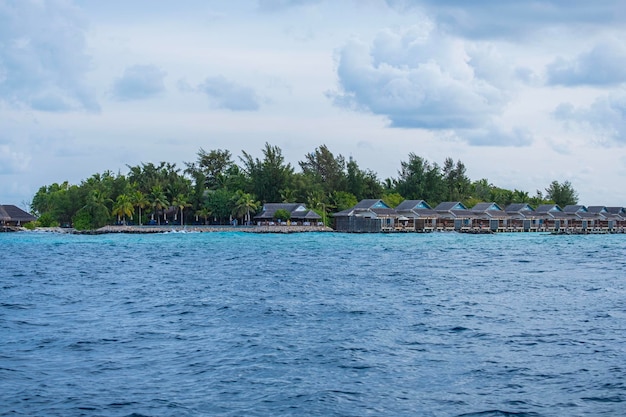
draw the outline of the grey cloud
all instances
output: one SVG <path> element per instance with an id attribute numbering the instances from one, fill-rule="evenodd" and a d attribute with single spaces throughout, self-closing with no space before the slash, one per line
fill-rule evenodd
<path id="1" fill-rule="evenodd" d="M 577 26 L 605 28 L 607 24 L 624 23 L 623 0 L 605 0 L 598 2 L 583 0 L 541 0 L 530 2 L 515 0 L 473 0 L 469 1 L 449 0 L 386 0 L 389 6 L 403 12 L 415 9 L 424 10 L 435 17 L 439 25 L 449 32 L 473 38 L 515 38 L 529 36 L 544 28 L 577 24 Z"/>
<path id="2" fill-rule="evenodd" d="M 489 80 L 492 64 L 487 65 L 487 60 L 484 56 L 480 64 L 484 67 L 482 72 L 473 67 L 462 44 L 439 36 L 426 38 L 415 31 L 410 30 L 396 33 L 386 31 L 379 36 L 371 47 L 356 41 L 351 42 L 340 51 L 338 64 L 339 90 L 328 95 L 339 105 L 386 116 L 393 127 L 435 129 L 464 129 L 477 128 L 489 123 L 494 116 L 499 115 L 503 107 L 509 100 L 507 91 L 499 87 L 504 82 L 499 78 L 496 83 Z"/>
<path id="3" fill-rule="evenodd" d="M 204 82 L 197 86 L 196 90 L 205 94 L 216 107 L 236 111 L 257 111 L 260 107 L 259 98 L 252 88 L 240 85 L 230 81 L 223 76 L 207 77 Z M 179 87 L 184 91 L 185 81 L 179 83 Z"/>
<path id="4" fill-rule="evenodd" d="M 562 121 L 568 124 L 591 128 L 594 133 L 602 136 L 610 141 L 622 144 L 626 144 L 626 88 L 621 88 L 619 91 L 596 99 L 589 107 L 576 107 L 568 103 L 561 104 L 554 111 L 552 115 L 555 119 Z"/>
<path id="5" fill-rule="evenodd" d="M 471 145 L 478 146 L 505 146 L 522 147 L 531 145 L 533 141 L 533 136 L 527 129 L 521 128 L 515 128 L 510 131 L 506 131 L 500 128 L 493 126 L 482 129 L 471 130 L 459 132 L 458 134 L 461 138 Z"/>
<path id="6" fill-rule="evenodd" d="M 64 111 L 81 109 L 91 111 L 99 111 L 99 106 L 94 95 L 85 85 L 84 76 L 90 68 L 90 57 L 86 54 L 85 39 L 85 25 L 78 11 L 65 1 L 53 0 L 43 2 L 31 0 L 9 0 L 0 3 L 0 100 L 16 105 L 24 106 L 43 111 Z"/>
<path id="7" fill-rule="evenodd" d="M 136 65 L 131 67 L 126 68 L 122 77 L 118 78 L 113 85 L 113 95 L 119 100 L 126 101 L 144 99 L 157 95 L 165 90 L 164 83 L 165 72 L 155 66 L 149 65 Z"/>
<path id="8" fill-rule="evenodd" d="M 551 63 L 547 68 L 547 73 L 548 83 L 554 85 L 567 85 L 565 86 L 583 85 L 610 86 L 626 82 L 626 47 L 621 42 L 615 41 L 609 41 L 597 45 L 590 50 L 581 54 L 574 59 L 568 60 L 560 58 Z"/>

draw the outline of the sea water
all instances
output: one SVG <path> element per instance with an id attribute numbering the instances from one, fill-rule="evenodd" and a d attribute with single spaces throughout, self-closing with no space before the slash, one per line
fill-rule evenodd
<path id="1" fill-rule="evenodd" d="M 24 232 L 0 234 L 0 416 L 579 416 L 626 416 L 626 235 L 555 236 L 543 234 L 466 235 L 453 233 L 413 234 L 373 234 L 303 233 L 299 234 L 195 233 L 90 236 Z"/>

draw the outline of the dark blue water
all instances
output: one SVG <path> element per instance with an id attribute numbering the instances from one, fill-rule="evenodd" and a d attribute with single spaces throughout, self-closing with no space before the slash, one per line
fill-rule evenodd
<path id="1" fill-rule="evenodd" d="M 452 233 L 380 235 L 317 234 L 265 235 L 230 233 L 86 236 L 22 233 L 0 235 L 0 415 L 9 416 L 506 416 L 626 416 L 626 235 L 558 236 L 536 234 L 462 235 Z"/>

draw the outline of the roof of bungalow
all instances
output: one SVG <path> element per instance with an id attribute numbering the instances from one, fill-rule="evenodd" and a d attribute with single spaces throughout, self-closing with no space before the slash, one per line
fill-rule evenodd
<path id="1" fill-rule="evenodd" d="M 441 216 L 451 215 L 456 218 L 459 217 L 466 218 L 473 217 L 473 213 L 464 205 L 460 202 L 443 202 L 436 206 L 434 210 Z"/>
<path id="2" fill-rule="evenodd" d="M 505 211 L 508 213 L 532 212 L 536 211 L 527 203 L 512 203 L 505 207 Z"/>
<path id="3" fill-rule="evenodd" d="M 586 212 L 589 210 L 583 205 L 568 205 L 563 208 L 563 212 L 570 213 L 577 213 Z"/>
<path id="4" fill-rule="evenodd" d="M 478 203 L 474 205 L 471 210 L 473 214 L 480 216 L 483 215 L 491 218 L 493 217 L 497 217 L 501 218 L 508 217 L 507 213 L 495 202 L 481 202 L 483 203 Z"/>
<path id="5" fill-rule="evenodd" d="M 37 218 L 23 210 L 14 205 L 0 205 L 0 221 L 9 222 L 22 222 L 20 223 L 35 221 L 37 220 Z"/>
<path id="6" fill-rule="evenodd" d="M 395 209 L 398 213 L 405 216 L 414 217 L 436 217 L 437 214 L 426 201 L 422 200 L 405 200 L 398 205 Z"/>
<path id="7" fill-rule="evenodd" d="M 569 205 L 564 207 L 563 211 L 571 216 L 575 216 L 584 219 L 600 219 L 604 217 L 600 212 L 596 211 L 590 212 L 586 206 L 580 205 Z"/>
<path id="8" fill-rule="evenodd" d="M 557 219 L 567 219 L 571 217 L 571 215 L 563 211 L 559 205 L 555 204 L 545 204 L 537 207 L 535 211 L 535 217 L 544 217 L 548 216 Z"/>
<path id="9" fill-rule="evenodd" d="M 562 212 L 563 210 L 556 204 L 545 204 L 538 206 L 535 210 L 535 212 L 539 214 L 545 214 L 551 212 Z"/>
<path id="10" fill-rule="evenodd" d="M 614 212 L 609 211 L 607 207 L 603 206 L 588 206 L 587 208 L 589 213 L 594 213 L 604 219 L 611 220 L 621 220 L 626 217 L 626 213 L 622 210 L 614 210 Z M 621 209 L 620 207 L 615 209 Z"/>
<path id="11" fill-rule="evenodd" d="M 265 203 L 262 212 L 255 216 L 254 219 L 273 219 L 277 210 L 285 210 L 289 212 L 292 219 L 322 219 L 319 215 L 312 210 L 307 209 L 303 203 Z"/>
<path id="12" fill-rule="evenodd" d="M 359 201 L 359 203 L 351 208 L 344 210 L 334 214 L 334 217 L 356 216 L 371 217 L 396 217 L 398 213 L 395 209 L 391 208 L 383 201 L 379 199 L 367 199 Z"/>
<path id="13" fill-rule="evenodd" d="M 604 206 L 588 206 L 587 209 L 589 212 L 594 213 L 608 213 L 607 208 Z"/>
<path id="14" fill-rule="evenodd" d="M 622 207 L 606 207 L 606 209 L 609 213 L 614 214 L 622 215 L 626 215 L 626 209 Z"/>

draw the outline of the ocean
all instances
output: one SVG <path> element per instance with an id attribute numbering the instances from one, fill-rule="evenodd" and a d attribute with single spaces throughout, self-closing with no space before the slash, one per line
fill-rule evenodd
<path id="1" fill-rule="evenodd" d="M 413 234 L 355 234 L 321 233 L 278 234 L 222 233 L 176 233 L 141 235 L 81 235 L 23 232 L 0 234 L 0 416 L 615 416 L 626 416 L 626 235 L 557 236 L 533 233 L 480 235 L 449 233 Z"/>

